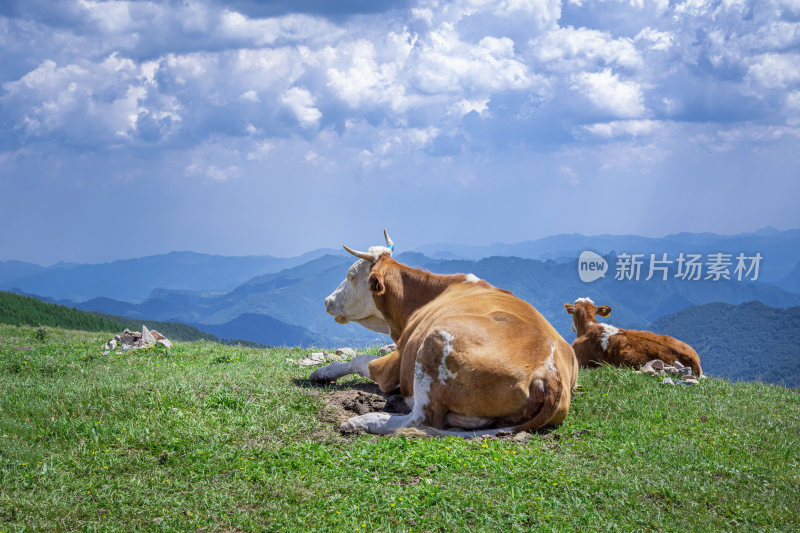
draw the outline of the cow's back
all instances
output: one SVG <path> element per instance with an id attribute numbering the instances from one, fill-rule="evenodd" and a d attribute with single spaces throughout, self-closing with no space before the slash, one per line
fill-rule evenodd
<path id="1" fill-rule="evenodd" d="M 691 367 L 694 374 L 698 376 L 702 375 L 699 357 L 694 349 L 689 345 L 673 337 L 647 331 L 631 330 L 621 330 L 622 335 L 612 336 L 609 341 L 609 351 L 614 350 L 616 358 L 619 359 L 619 364 L 638 368 L 653 359 L 659 359 L 670 365 L 674 364 L 676 360 L 687 366 Z"/>
<path id="2" fill-rule="evenodd" d="M 549 356 L 553 356 L 552 364 L 563 374 L 569 388 L 573 387 L 577 376 L 577 365 L 572 348 L 537 310 L 527 303 L 509 293 L 486 284 L 465 283 L 452 286 L 437 298 L 415 312 L 411 317 L 398 342 L 398 348 L 401 352 L 400 391 L 406 397 L 412 394 L 417 353 L 430 335 L 440 335 L 442 331 L 451 336 L 460 348 L 456 355 L 464 365 L 489 365 L 497 379 L 527 385 L 529 374 L 547 363 Z M 494 391 L 502 389 L 494 384 L 476 383 L 465 384 L 465 390 L 475 387 L 493 387 Z M 510 395 L 515 395 L 517 391 L 510 391 Z"/>

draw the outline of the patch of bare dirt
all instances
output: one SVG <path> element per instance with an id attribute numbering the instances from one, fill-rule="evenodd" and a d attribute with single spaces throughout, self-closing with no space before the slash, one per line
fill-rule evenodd
<path id="1" fill-rule="evenodd" d="M 322 412 L 323 418 L 326 422 L 330 422 L 340 425 L 351 417 L 373 412 L 385 412 L 395 414 L 406 414 L 410 411 L 400 395 L 383 393 L 376 384 L 368 384 L 364 383 L 348 389 L 332 391 L 321 396 L 326 405 Z"/>

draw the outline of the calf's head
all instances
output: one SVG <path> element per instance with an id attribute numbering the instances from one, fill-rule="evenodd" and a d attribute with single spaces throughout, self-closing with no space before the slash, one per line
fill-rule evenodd
<path id="1" fill-rule="evenodd" d="M 564 303 L 565 311 L 572 315 L 573 320 L 572 329 L 580 335 L 583 335 L 583 329 L 590 323 L 594 322 L 596 315 L 607 317 L 611 312 L 611 307 L 606 305 L 600 306 L 596 306 L 590 298 L 579 298 L 572 304 Z"/>
<path id="2" fill-rule="evenodd" d="M 392 253 L 394 245 L 384 229 L 386 246 L 375 246 L 370 248 L 368 252 L 360 252 L 344 247 L 349 252 L 359 258 L 348 270 L 346 277 L 337 288 L 325 300 L 326 311 L 335 318 L 336 322 L 343 324 L 350 322 L 355 322 L 371 330 L 382 333 L 389 333 L 390 329 L 383 316 L 376 306 L 369 285 L 370 272 L 374 264 L 381 256 Z"/>

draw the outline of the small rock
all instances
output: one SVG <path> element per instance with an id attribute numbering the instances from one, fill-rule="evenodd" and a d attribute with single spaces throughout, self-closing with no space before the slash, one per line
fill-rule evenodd
<path id="1" fill-rule="evenodd" d="M 325 362 L 326 358 L 325 359 L 325 354 L 321 352 L 313 352 L 308 355 L 307 358 L 313 361 L 316 361 L 321 363 Z"/>
<path id="2" fill-rule="evenodd" d="M 672 366 L 665 366 L 664 371 L 667 373 L 676 375 L 680 373 L 679 372 L 678 369 Z"/>
<path id="3" fill-rule="evenodd" d="M 134 341 L 134 337 L 132 332 L 128 329 L 126 328 L 120 336 L 120 341 L 121 339 L 122 344 L 128 345 L 132 343 Z"/>
<path id="4" fill-rule="evenodd" d="M 693 376 L 691 376 L 686 378 L 685 382 L 688 384 L 694 385 L 699 384 L 699 381 Z"/>
<path id="5" fill-rule="evenodd" d="M 143 325 L 142 330 L 141 338 L 143 346 L 150 346 L 154 344 L 156 340 L 147 328 L 147 327 Z"/>
<path id="6" fill-rule="evenodd" d="M 512 438 L 516 441 L 520 441 L 520 442 L 524 441 L 528 439 L 529 433 L 525 431 L 523 431 L 518 433 Z"/>
<path id="7" fill-rule="evenodd" d="M 116 340 L 118 344 L 119 343 L 121 342 L 121 336 L 119 335 L 115 335 L 114 340 Z"/>
<path id="8" fill-rule="evenodd" d="M 392 343 L 393 344 L 388 344 L 380 348 L 380 355 L 383 356 L 388 354 L 396 350 L 397 348 L 396 344 Z"/>
<path id="9" fill-rule="evenodd" d="M 344 356 L 340 355 L 332 354 L 325 352 L 325 357 L 326 361 L 333 362 L 338 362 L 342 361 L 346 359 Z"/>
<path id="10" fill-rule="evenodd" d="M 642 373 L 650 375 L 655 375 L 657 371 L 653 369 L 653 368 L 646 364 L 646 365 L 641 368 L 641 373 Z"/>
<path id="11" fill-rule="evenodd" d="M 348 347 L 344 347 L 336 350 L 335 353 L 338 355 L 342 355 L 351 358 L 356 356 L 356 351 L 352 348 Z"/>
<path id="12" fill-rule="evenodd" d="M 658 370 L 664 370 L 665 366 L 664 362 L 659 359 L 655 359 L 648 362 L 647 365 L 650 365 L 653 369 Z"/>
<path id="13" fill-rule="evenodd" d="M 676 360 L 673 364 L 674 367 L 679 370 L 682 368 L 684 368 L 684 366 L 680 361 Z"/>
<path id="14" fill-rule="evenodd" d="M 683 376 L 693 376 L 692 369 L 689 367 L 684 367 L 679 370 L 680 375 Z"/>
<path id="15" fill-rule="evenodd" d="M 160 333 L 156 330 L 150 330 L 150 334 L 153 336 L 156 341 L 163 339 L 167 339 L 166 338 L 163 334 Z"/>
<path id="16" fill-rule="evenodd" d="M 110 339 L 106 345 L 109 350 L 113 350 L 116 349 L 117 345 L 117 341 L 114 339 Z"/>
<path id="17" fill-rule="evenodd" d="M 673 380 L 669 377 L 664 377 L 662 381 L 662 385 L 673 385 L 675 384 Z"/>
<path id="18" fill-rule="evenodd" d="M 165 346 L 167 348 L 171 348 L 171 343 L 168 339 L 164 338 L 163 338 L 156 340 L 156 344 L 160 344 Z"/>

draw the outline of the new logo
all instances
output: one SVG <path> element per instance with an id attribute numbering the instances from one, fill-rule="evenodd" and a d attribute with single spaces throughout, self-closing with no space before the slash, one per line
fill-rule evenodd
<path id="1" fill-rule="evenodd" d="M 581 281 L 588 283 L 596 280 L 604 276 L 608 269 L 608 263 L 603 257 L 596 253 L 591 251 L 584 251 L 579 255 L 578 266 L 578 273 Z"/>

